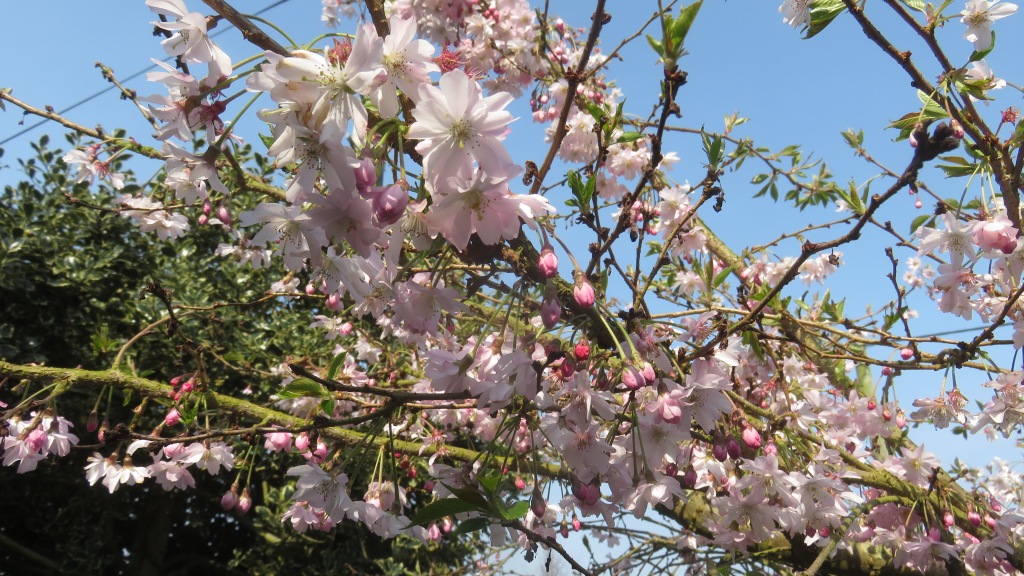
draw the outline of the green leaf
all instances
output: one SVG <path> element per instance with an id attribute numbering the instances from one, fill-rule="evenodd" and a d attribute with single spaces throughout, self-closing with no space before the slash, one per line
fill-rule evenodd
<path id="1" fill-rule="evenodd" d="M 643 138 L 643 134 L 639 132 L 626 132 L 621 135 L 616 141 L 616 143 L 630 143 L 638 140 Z"/>
<path id="2" fill-rule="evenodd" d="M 673 46 L 681 50 L 686 37 L 702 5 L 702 0 L 698 1 L 682 9 L 679 16 L 671 26 L 671 33 Z"/>
<path id="3" fill-rule="evenodd" d="M 969 59 L 969 62 L 974 62 L 979 61 L 985 58 L 994 49 L 996 41 L 996 33 L 993 29 L 991 32 L 991 44 L 989 48 L 985 50 L 981 51 L 973 51 Z"/>
<path id="4" fill-rule="evenodd" d="M 659 57 L 664 58 L 664 49 L 661 43 L 649 34 L 646 37 L 649 43 Z"/>
<path id="5" fill-rule="evenodd" d="M 583 182 L 578 172 L 574 170 L 570 170 L 567 174 L 567 182 L 577 201 L 581 211 L 588 212 L 590 208 L 590 202 L 596 188 L 596 176 L 591 176 L 586 183 Z"/>
<path id="6" fill-rule="evenodd" d="M 925 12 L 925 4 L 923 0 L 901 0 L 901 2 L 909 8 L 921 12 Z"/>
<path id="7" fill-rule="evenodd" d="M 854 149 L 858 149 L 862 148 L 864 136 L 863 129 L 855 133 L 851 128 L 842 133 L 843 138 L 844 138 L 849 146 Z"/>
<path id="8" fill-rule="evenodd" d="M 918 122 L 922 122 L 947 118 L 947 114 L 941 106 L 922 91 L 918 91 L 918 98 L 922 102 L 923 106 L 920 111 L 907 114 L 897 120 L 893 121 L 888 127 L 892 128 L 896 128 L 900 130 L 900 135 L 895 139 L 898 141 L 908 138 Z"/>
<path id="9" fill-rule="evenodd" d="M 842 0 L 812 0 L 810 7 L 810 23 L 805 34 L 804 39 L 808 39 L 816 35 L 822 31 L 844 11 L 846 10 L 846 6 Z"/>
<path id="10" fill-rule="evenodd" d="M 335 356 L 332 360 L 329 366 L 326 377 L 327 380 L 333 380 L 336 376 L 344 362 L 346 357 L 346 353 L 342 353 Z"/>
<path id="11" fill-rule="evenodd" d="M 329 392 L 323 388 L 320 384 L 307 378 L 299 378 L 286 385 L 284 389 L 280 390 L 276 395 L 281 398 L 315 397 L 326 398 L 330 396 Z"/>
<path id="12" fill-rule="evenodd" d="M 937 167 L 945 172 L 947 177 L 973 176 L 985 168 L 985 164 L 970 161 L 965 158 L 958 156 L 944 156 L 939 159 L 949 164 L 938 164 Z"/>
<path id="13" fill-rule="evenodd" d="M 930 219 L 934 218 L 934 216 L 929 214 L 925 214 L 915 217 L 911 223 L 910 228 L 910 233 L 913 233 Z"/>
<path id="14" fill-rule="evenodd" d="M 487 510 L 491 508 L 490 504 L 484 496 L 477 490 L 469 488 L 458 488 L 443 484 L 449 491 L 459 499 L 472 505 L 479 510 Z"/>
<path id="15" fill-rule="evenodd" d="M 459 498 L 446 498 L 428 504 L 421 508 L 412 520 L 412 526 L 422 526 L 442 519 L 446 517 L 468 512 L 480 511 L 480 507 Z"/>
<path id="16" fill-rule="evenodd" d="M 733 267 L 729 266 L 717 274 L 714 278 L 713 283 L 713 287 L 715 288 L 719 287 L 729 274 L 733 271 Z"/>
<path id="17" fill-rule="evenodd" d="M 501 476 L 487 476 L 485 477 L 479 477 L 478 480 L 481 486 L 485 489 L 487 493 L 492 495 L 497 492 L 497 488 L 501 480 Z"/>
<path id="18" fill-rule="evenodd" d="M 718 166 L 722 159 L 722 151 L 723 141 L 720 135 L 716 135 L 712 136 L 702 131 L 701 136 L 705 153 L 708 159 L 709 166 L 714 167 Z"/>
<path id="19" fill-rule="evenodd" d="M 499 511 L 505 520 L 516 520 L 525 517 L 529 509 L 529 502 L 524 500 L 525 501 L 519 501 L 507 508 L 502 505 Z"/>
<path id="20" fill-rule="evenodd" d="M 471 533 L 488 527 L 492 522 L 487 518 L 481 517 L 477 517 L 461 521 L 453 533 L 454 536 Z"/>

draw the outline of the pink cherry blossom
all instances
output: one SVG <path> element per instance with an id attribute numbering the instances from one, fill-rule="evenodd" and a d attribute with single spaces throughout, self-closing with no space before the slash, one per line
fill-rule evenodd
<path id="1" fill-rule="evenodd" d="M 415 149 L 423 155 L 425 176 L 431 182 L 444 184 L 449 178 L 471 169 L 473 160 L 490 179 L 506 179 L 516 172 L 511 158 L 501 142 L 513 117 L 504 109 L 512 100 L 511 94 L 501 93 L 482 98 L 480 86 L 461 70 L 454 70 L 442 75 L 438 88 L 424 83 L 419 88 L 420 101 L 414 111 L 416 122 L 410 127 L 407 137 L 423 140 Z"/>

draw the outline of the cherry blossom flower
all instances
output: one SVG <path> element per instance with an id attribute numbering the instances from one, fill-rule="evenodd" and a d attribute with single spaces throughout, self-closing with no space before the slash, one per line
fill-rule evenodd
<path id="1" fill-rule="evenodd" d="M 166 211 L 162 202 L 142 197 L 135 197 L 127 193 L 116 198 L 117 202 L 127 209 L 122 209 L 121 215 L 134 221 L 139 225 L 139 229 L 144 232 L 155 232 L 161 240 L 183 237 L 190 228 L 187 218 L 183 215 Z"/>
<path id="2" fill-rule="evenodd" d="M 152 22 L 156 27 L 173 33 L 173 35 L 161 42 L 168 56 L 180 56 L 188 62 L 205 63 L 209 65 L 209 76 L 206 82 L 212 86 L 221 78 L 229 76 L 232 70 L 231 58 L 209 38 L 206 19 L 203 15 L 197 12 L 188 12 L 182 0 L 147 0 L 146 4 L 153 12 L 175 19 L 168 22 L 162 21 Z"/>
<path id="3" fill-rule="evenodd" d="M 239 224 L 244 227 L 264 223 L 263 227 L 252 240 L 253 245 L 259 246 L 280 241 L 278 248 L 284 259 L 285 264 L 289 269 L 296 270 L 303 268 L 305 259 L 309 258 L 315 267 L 322 261 L 321 248 L 328 243 L 323 229 L 312 225 L 309 214 L 304 214 L 300 206 L 289 206 L 278 203 L 261 203 L 255 209 L 239 214 Z"/>
<path id="4" fill-rule="evenodd" d="M 338 42 L 320 52 L 299 50 L 276 62 L 276 71 L 285 82 L 289 91 L 306 90 L 314 96 L 310 112 L 313 124 L 309 126 L 319 133 L 320 142 L 336 142 L 341 140 L 347 131 L 350 119 L 355 125 L 355 136 L 358 142 L 365 131 L 366 113 L 360 95 L 367 95 L 383 81 L 385 72 L 382 63 L 382 41 L 373 30 L 372 25 L 367 24 L 359 27 L 351 43 Z"/>
<path id="5" fill-rule="evenodd" d="M 503 92 L 482 99 L 480 86 L 461 70 L 454 70 L 441 76 L 438 88 L 426 83 L 419 86 L 420 101 L 413 112 L 416 120 L 408 130 L 407 138 L 423 140 L 415 149 L 424 156 L 424 172 L 427 179 L 435 183 L 446 183 L 448 179 L 470 169 L 474 159 L 479 165 L 481 170 L 492 180 L 508 179 L 516 172 L 512 159 L 501 142 L 513 117 L 504 108 L 513 101 L 511 95 Z"/>
<path id="6" fill-rule="evenodd" d="M 155 462 L 148 467 L 148 472 L 153 479 L 167 492 L 176 488 L 182 490 L 195 487 L 195 482 L 194 478 L 183 463 L 176 461 L 159 460 Z"/>
<path id="7" fill-rule="evenodd" d="M 132 485 L 142 483 L 145 479 L 150 477 L 150 471 L 145 467 L 139 467 L 134 465 L 129 457 L 125 457 L 123 464 L 119 464 L 115 462 L 108 462 L 106 466 L 102 482 L 108 489 L 111 494 L 115 492 L 121 484 Z"/>
<path id="8" fill-rule="evenodd" d="M 460 250 L 465 251 L 471 235 L 476 234 L 484 244 L 493 245 L 504 239 L 513 239 L 519 235 L 521 216 L 532 221 L 533 209 L 523 197 L 508 190 L 507 177 L 496 178 L 478 170 L 471 179 L 461 177 L 451 178 L 449 192 L 440 194 L 435 188 L 436 202 L 427 214 L 428 229 L 432 235 L 441 234 Z M 531 195 L 530 200 L 538 203 L 541 214 L 555 211 L 542 197 Z"/>
<path id="9" fill-rule="evenodd" d="M 370 95 L 377 104 L 383 118 L 391 118 L 396 116 L 399 110 L 399 102 L 397 92 L 399 90 L 415 102 L 419 100 L 418 86 L 430 83 L 428 73 L 440 70 L 433 60 L 434 46 L 425 40 L 415 38 L 417 31 L 417 24 L 415 18 L 403 18 L 394 14 L 389 20 L 390 34 L 384 38 L 382 48 L 382 64 L 387 76 L 382 84 Z"/>
<path id="10" fill-rule="evenodd" d="M 353 504 L 347 493 L 348 476 L 336 470 L 331 473 L 326 472 L 320 466 L 309 464 L 291 467 L 286 474 L 290 476 L 298 476 L 293 497 L 294 500 L 307 503 L 311 506 L 321 510 L 329 517 L 337 521 L 343 518 Z"/>
<path id="11" fill-rule="evenodd" d="M 784 0 L 778 11 L 783 14 L 783 22 L 795 28 L 802 28 L 810 25 L 810 17 L 809 0 Z"/>
<path id="12" fill-rule="evenodd" d="M 100 161 L 98 156 L 101 145 L 97 143 L 89 146 L 84 149 L 77 149 L 69 151 L 62 159 L 68 166 L 78 165 L 75 181 L 79 183 L 87 181 L 91 185 L 97 177 L 108 179 L 114 189 L 119 190 L 124 187 L 124 178 L 122 174 L 110 172 L 110 161 Z"/>
<path id="13" fill-rule="evenodd" d="M 1016 4 L 1008 3 L 999 3 L 999 0 L 968 0 L 966 7 L 962 12 L 961 22 L 967 26 L 964 36 L 965 39 L 973 43 L 976 51 L 985 51 L 991 47 L 992 39 L 991 23 L 997 20 L 1015 13 L 1018 8 Z"/>
<path id="14" fill-rule="evenodd" d="M 201 442 L 196 442 L 187 446 L 178 460 L 183 463 L 196 465 L 200 469 L 206 470 L 211 475 L 217 475 L 222 468 L 228 471 L 232 469 L 234 464 L 230 446 L 222 442 L 211 442 L 207 445 Z"/>
<path id="15" fill-rule="evenodd" d="M 941 217 L 945 227 L 944 231 L 927 227 L 921 227 L 917 229 L 916 234 L 921 240 L 918 250 L 919 255 L 929 254 L 935 250 L 964 255 L 974 261 L 974 249 L 973 240 L 968 227 L 959 222 L 953 214 L 946 212 Z"/>

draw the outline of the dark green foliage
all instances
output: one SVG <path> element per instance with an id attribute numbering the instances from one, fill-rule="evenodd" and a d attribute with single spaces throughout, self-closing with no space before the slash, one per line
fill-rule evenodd
<path id="1" fill-rule="evenodd" d="M 58 413 L 72 421 L 82 442 L 67 458 L 47 460 L 31 473 L 16 474 L 13 467 L 0 468 L 0 574 L 129 574 L 133 575 L 278 574 L 297 569 L 314 574 L 448 574 L 473 556 L 468 544 L 453 542 L 427 547 L 406 537 L 383 542 L 361 527 L 347 521 L 329 533 L 297 533 L 279 520 L 290 503 L 292 478 L 285 476 L 286 469 L 304 462 L 296 455 L 266 455 L 260 438 L 243 439 L 235 445 L 237 471 L 215 477 L 193 468 L 197 489 L 168 493 L 154 483 L 125 487 L 110 495 L 102 485 L 88 486 L 84 476 L 85 459 L 96 450 L 107 456 L 114 447 L 99 445 L 96 434 L 84 430 L 100 390 L 75 390 L 59 398 Z M 110 367 L 119 349 L 142 329 L 167 314 L 163 303 L 143 291 L 153 281 L 168 289 L 174 304 L 209 308 L 216 303 L 250 303 L 263 298 L 271 283 L 286 275 L 280 267 L 255 271 L 214 254 L 217 244 L 233 240 L 224 228 L 195 225 L 198 206 L 191 211 L 193 231 L 185 238 L 167 243 L 137 229 L 129 219 L 87 206 L 114 208 L 117 193 L 104 184 L 76 184 L 61 160 L 64 152 L 48 148 L 45 138 L 35 145 L 36 157 L 19 163 L 25 179 L 0 194 L 0 360 L 99 369 Z M 280 388 L 280 379 L 268 373 L 290 355 L 327 365 L 334 347 L 309 326 L 320 300 L 279 298 L 256 304 L 176 311 L 183 333 L 199 347 L 210 379 L 217 391 L 235 395 L 248 387 L 261 403 Z M 126 352 L 121 368 L 162 382 L 195 368 L 195 358 L 182 350 L 180 338 L 168 334 L 165 323 L 133 344 Z M 247 516 L 221 510 L 220 500 L 240 471 L 243 486 L 250 466 L 252 470 L 250 491 L 255 505 Z M 130 422 L 138 399 L 101 395 L 100 415 L 113 425 Z M 221 200 L 236 214 L 250 207 L 233 198 Z M 367 479 L 353 478 L 353 496 L 361 498 Z M 147 419 L 136 429 L 146 433 L 159 422 Z M 0 390 L 8 400 L 14 383 L 5 383 Z M 129 174 L 124 192 L 138 192 Z M 242 462 L 251 441 L 254 457 Z M 163 412 L 150 407 L 147 418 Z"/>

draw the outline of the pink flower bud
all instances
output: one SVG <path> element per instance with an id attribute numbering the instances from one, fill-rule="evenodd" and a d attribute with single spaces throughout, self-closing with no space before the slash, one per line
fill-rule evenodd
<path id="1" fill-rule="evenodd" d="M 777 445 L 773 442 L 769 441 L 763 450 L 766 455 L 778 455 L 778 450 Z"/>
<path id="2" fill-rule="evenodd" d="M 641 373 L 643 376 L 647 385 L 654 385 L 657 379 L 655 371 L 653 367 L 649 362 L 645 362 L 641 369 Z"/>
<path id="3" fill-rule="evenodd" d="M 867 409 L 870 411 L 874 411 L 877 407 L 877 403 L 876 398 L 872 397 L 868 399 L 867 405 Z"/>
<path id="4" fill-rule="evenodd" d="M 950 121 L 950 127 L 952 130 L 952 134 L 953 138 L 960 139 L 964 139 L 965 133 L 963 126 L 955 119 Z"/>
<path id="5" fill-rule="evenodd" d="M 203 214 L 208 216 L 212 214 L 213 210 L 213 206 L 212 205 L 209 201 L 205 201 L 202 208 L 203 212 Z"/>
<path id="6" fill-rule="evenodd" d="M 526 485 L 524 480 L 521 476 L 517 476 L 514 481 L 514 484 L 517 490 L 521 491 L 525 489 Z"/>
<path id="7" fill-rule="evenodd" d="M 41 427 L 37 427 L 29 433 L 25 440 L 25 445 L 31 453 L 37 453 L 44 449 L 47 441 L 47 434 Z"/>
<path id="8" fill-rule="evenodd" d="M 429 480 L 424 483 L 424 484 L 423 488 L 425 492 L 430 493 L 432 492 L 435 485 L 434 481 L 430 480 Z"/>
<path id="9" fill-rule="evenodd" d="M 326 304 L 327 308 L 333 311 L 340 311 L 343 307 L 343 303 L 340 296 L 337 292 L 329 294 L 326 300 Z"/>
<path id="10" fill-rule="evenodd" d="M 292 443 L 292 435 L 287 432 L 273 432 L 266 435 L 264 446 L 265 449 L 274 452 L 279 452 L 288 449 Z"/>
<path id="11" fill-rule="evenodd" d="M 181 421 L 181 416 L 179 412 L 176 408 L 172 408 L 165 416 L 165 425 L 170 426 L 175 426 Z"/>
<path id="12" fill-rule="evenodd" d="M 567 380 L 572 377 L 576 369 L 575 362 L 570 356 L 564 357 L 559 365 L 559 375 L 563 380 Z"/>
<path id="13" fill-rule="evenodd" d="M 907 425 L 906 417 L 903 411 L 901 409 L 897 411 L 895 423 L 898 428 L 903 428 Z"/>
<path id="14" fill-rule="evenodd" d="M 739 459 L 741 455 L 741 449 L 739 444 L 734 437 L 730 437 L 726 444 L 726 450 L 728 455 L 730 459 Z"/>
<path id="15" fill-rule="evenodd" d="M 587 279 L 581 274 L 579 274 L 573 289 L 573 293 L 574 299 L 577 305 L 583 308 L 588 308 L 594 305 L 596 300 L 596 295 L 593 287 Z"/>
<path id="16" fill-rule="evenodd" d="M 688 489 L 692 489 L 695 487 L 698 477 L 695 470 L 691 465 L 684 473 L 680 480 L 680 484 L 684 487 Z"/>
<path id="17" fill-rule="evenodd" d="M 228 209 L 223 204 L 218 207 L 217 215 L 217 219 L 223 224 L 227 227 L 231 227 L 233 222 L 232 217 Z"/>
<path id="18" fill-rule="evenodd" d="M 305 293 L 310 296 L 314 295 L 316 292 L 316 288 L 312 283 L 308 283 L 305 288 Z"/>
<path id="19" fill-rule="evenodd" d="M 729 456 L 728 451 L 724 443 L 718 442 L 713 445 L 712 450 L 712 454 L 715 459 L 720 462 L 725 462 Z"/>
<path id="20" fill-rule="evenodd" d="M 305 452 L 309 449 L 310 441 L 308 433 L 303 432 L 294 438 L 294 445 L 296 450 L 301 453 Z"/>
<path id="21" fill-rule="evenodd" d="M 552 329 L 557 323 L 561 315 L 561 306 L 556 296 L 551 298 L 547 298 L 542 302 L 540 314 L 543 325 L 548 329 Z"/>
<path id="22" fill-rule="evenodd" d="M 601 497 L 600 488 L 597 482 L 593 482 L 585 484 L 576 480 L 571 487 L 573 496 L 577 498 L 582 504 L 589 507 L 597 504 Z"/>
<path id="23" fill-rule="evenodd" d="M 647 385 L 647 382 L 640 370 L 632 366 L 630 366 L 623 369 L 622 374 L 622 382 L 625 387 L 630 390 L 638 390 Z"/>
<path id="24" fill-rule="evenodd" d="M 943 523 L 947 528 L 951 528 L 955 523 L 955 519 L 951 511 L 947 510 L 943 514 Z"/>
<path id="25" fill-rule="evenodd" d="M 392 224 L 396 222 L 404 215 L 409 199 L 408 191 L 401 183 L 397 183 L 386 188 L 373 198 L 372 205 L 374 213 L 374 220 L 378 226 L 384 226 Z"/>
<path id="26" fill-rule="evenodd" d="M 914 356 L 914 350 L 908 347 L 904 348 L 900 351 L 900 355 L 903 360 L 911 360 Z"/>
<path id="27" fill-rule="evenodd" d="M 919 144 L 919 137 L 926 139 L 927 137 L 927 132 L 923 124 L 919 122 L 915 124 L 915 125 L 909 137 L 909 143 L 912 148 L 917 148 Z"/>
<path id="28" fill-rule="evenodd" d="M 195 384 L 195 380 L 192 378 L 190 378 L 184 382 L 181 387 L 181 392 L 188 393 L 194 390 Z"/>
<path id="29" fill-rule="evenodd" d="M 590 348 L 589 344 L 584 339 L 575 345 L 574 350 L 574 354 L 578 362 L 582 362 L 588 359 L 590 355 Z"/>
<path id="30" fill-rule="evenodd" d="M 91 433 L 97 431 L 99 424 L 97 411 L 94 408 L 87 417 L 86 426 L 87 431 Z"/>
<path id="31" fill-rule="evenodd" d="M 914 204 L 915 208 L 919 209 L 923 207 L 923 203 L 919 197 L 915 202 Z"/>
<path id="32" fill-rule="evenodd" d="M 893 370 L 892 368 L 888 366 L 884 366 L 881 370 L 881 375 L 886 376 L 892 375 L 894 371 Z"/>
<path id="33" fill-rule="evenodd" d="M 568 525 L 564 520 L 561 522 L 559 534 L 564 538 L 568 538 L 569 534 Z"/>
<path id="34" fill-rule="evenodd" d="M 761 447 L 762 441 L 759 431 L 750 426 L 748 426 L 742 430 L 741 436 L 745 444 L 752 449 L 757 449 Z"/>
<path id="35" fill-rule="evenodd" d="M 545 279 L 551 279 L 558 275 L 558 260 L 552 248 L 549 244 L 545 244 L 541 251 L 538 262 L 538 267 Z"/>
<path id="36" fill-rule="evenodd" d="M 994 518 L 993 518 L 989 515 L 985 514 L 984 519 L 986 525 L 990 530 L 994 530 L 996 526 L 996 522 Z"/>
<path id="37" fill-rule="evenodd" d="M 198 225 L 203 226 L 204 226 L 209 222 L 209 218 L 207 215 L 203 214 L 198 217 L 197 220 Z"/>
<path id="38" fill-rule="evenodd" d="M 312 453 L 312 457 L 313 461 L 317 463 L 321 463 L 325 461 L 327 456 L 328 451 L 328 447 L 322 440 L 318 440 L 317 447 Z"/>
<path id="39" fill-rule="evenodd" d="M 225 511 L 229 511 L 235 508 L 239 501 L 239 499 L 236 490 L 237 488 L 233 486 L 232 489 L 225 493 L 222 497 L 220 502 L 222 507 Z"/>
<path id="40" fill-rule="evenodd" d="M 665 473 L 667 476 L 674 477 L 678 474 L 678 466 L 674 463 L 670 462 L 665 465 Z"/>
<path id="41" fill-rule="evenodd" d="M 979 513 L 973 510 L 968 513 L 968 521 L 971 526 L 977 528 L 981 523 L 981 517 Z"/>
<path id="42" fill-rule="evenodd" d="M 547 509 L 546 504 L 544 500 L 539 491 L 535 491 L 531 503 L 531 510 L 537 518 L 541 518 L 545 513 Z"/>
<path id="43" fill-rule="evenodd" d="M 572 524 L 573 530 L 578 532 L 582 526 L 581 522 L 576 514 L 574 512 L 572 519 Z"/>
<path id="44" fill-rule="evenodd" d="M 249 493 L 248 488 L 244 488 L 241 495 L 237 503 L 236 508 L 242 515 L 248 514 L 247 513 L 250 509 L 252 505 L 252 500 Z"/>
<path id="45" fill-rule="evenodd" d="M 443 533 L 447 534 L 451 532 L 454 527 L 453 522 L 449 516 L 442 518 L 440 526 Z"/>
<path id="46" fill-rule="evenodd" d="M 427 537 L 431 540 L 437 542 L 441 540 L 442 534 L 440 529 L 436 522 L 430 524 L 427 531 Z"/>
<path id="47" fill-rule="evenodd" d="M 376 184 L 377 177 L 376 168 L 373 162 L 372 158 L 362 158 L 354 171 L 356 182 L 356 187 L 358 191 L 362 196 L 367 197 L 371 188 Z"/>
<path id="48" fill-rule="evenodd" d="M 820 529 L 819 528 L 818 533 L 821 538 L 828 538 L 830 534 L 830 528 L 828 527 L 824 527 Z"/>

